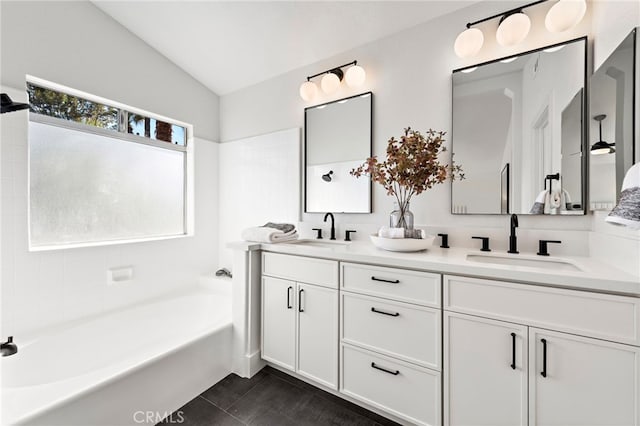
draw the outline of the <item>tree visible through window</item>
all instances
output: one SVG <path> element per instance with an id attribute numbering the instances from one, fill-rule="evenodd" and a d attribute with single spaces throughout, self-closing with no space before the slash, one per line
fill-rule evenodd
<path id="1" fill-rule="evenodd" d="M 30 101 L 29 130 L 29 174 L 30 248 L 37 250 L 82 245 L 155 238 L 173 237 L 188 234 L 187 210 L 191 212 L 186 189 L 192 187 L 187 142 L 191 126 L 175 124 L 134 108 L 109 105 L 109 101 L 86 94 L 79 96 L 77 91 L 55 90 L 28 82 L 27 87 Z"/>

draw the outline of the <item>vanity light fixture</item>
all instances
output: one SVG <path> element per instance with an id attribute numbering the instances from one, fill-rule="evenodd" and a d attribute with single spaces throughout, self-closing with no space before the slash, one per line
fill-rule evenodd
<path id="1" fill-rule="evenodd" d="M 0 110 L 2 114 L 6 113 L 20 110 L 29 109 L 29 104 L 23 103 L 14 102 L 6 93 L 0 93 L 1 101 L 1 110 Z"/>
<path id="2" fill-rule="evenodd" d="M 307 77 L 307 81 L 301 84 L 299 91 L 301 98 L 306 101 L 310 101 L 318 94 L 318 89 L 317 84 L 311 80 L 316 77 L 323 76 L 320 82 L 320 86 L 323 92 L 327 94 L 331 94 L 338 90 L 343 79 L 348 86 L 354 88 L 363 85 L 366 79 L 366 72 L 361 66 L 357 65 L 357 61 L 354 61 L 329 70 L 324 71 L 311 76 Z M 342 69 L 348 67 L 345 74 Z"/>
<path id="3" fill-rule="evenodd" d="M 602 121 L 606 118 L 605 114 L 593 116 L 593 119 L 599 122 L 599 141 L 593 144 L 590 149 L 590 153 L 593 155 L 597 155 L 610 154 L 615 153 L 615 143 L 610 143 L 603 141 L 602 136 Z"/>
<path id="4" fill-rule="evenodd" d="M 459 34 L 454 44 L 454 50 L 457 56 L 461 58 L 474 57 L 480 50 L 484 42 L 484 35 L 480 29 L 472 27 L 483 22 L 500 18 L 496 34 L 496 41 L 503 46 L 513 46 L 522 42 L 527 36 L 531 28 L 531 19 L 524 13 L 525 9 L 550 0 L 539 0 L 474 22 L 466 23 L 466 30 Z M 558 0 L 549 10 L 545 18 L 545 26 L 551 33 L 563 32 L 572 28 L 582 20 L 586 12 L 586 0 Z"/>

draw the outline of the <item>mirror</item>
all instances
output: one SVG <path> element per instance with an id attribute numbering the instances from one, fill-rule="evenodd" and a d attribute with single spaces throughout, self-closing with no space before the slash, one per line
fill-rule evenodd
<path id="1" fill-rule="evenodd" d="M 463 167 L 466 179 L 452 182 L 452 214 L 510 214 L 585 215 L 585 127 L 583 118 L 585 114 L 586 37 L 575 40 L 453 71 L 453 112 L 452 149 L 455 162 Z"/>
<path id="2" fill-rule="evenodd" d="M 590 91 L 590 138 L 589 142 L 590 148 L 590 188 L 589 192 L 590 209 L 610 211 L 615 206 L 625 174 L 634 163 L 640 160 L 640 142 L 636 136 L 634 145 L 634 94 L 637 90 L 638 71 L 634 74 L 634 66 L 637 60 L 637 47 L 636 34 L 637 30 L 633 30 L 622 42 L 592 76 Z"/>
<path id="3" fill-rule="evenodd" d="M 371 183 L 369 179 L 358 179 L 350 175 L 350 171 L 363 163 L 365 159 L 371 156 L 372 148 L 372 108 L 373 96 L 371 92 L 366 93 L 311 107 L 305 108 L 305 212 L 310 213 L 336 212 L 343 213 L 371 213 Z"/>

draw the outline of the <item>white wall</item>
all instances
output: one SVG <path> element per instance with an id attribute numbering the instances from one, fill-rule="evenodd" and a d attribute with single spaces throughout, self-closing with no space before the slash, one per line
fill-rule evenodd
<path id="1" fill-rule="evenodd" d="M 20 89 L 25 88 L 25 74 L 31 75 L 179 120 L 193 124 L 196 137 L 218 142 L 218 97 L 205 87 L 88 1 L 4 1 L 0 3 L 0 20 L 1 81 L 3 85 Z"/>
<path id="2" fill-rule="evenodd" d="M 384 155 L 387 141 L 391 136 L 399 136 L 407 125 L 421 130 L 434 129 L 451 132 L 451 71 L 462 66 L 578 37 L 589 33 L 590 25 L 589 12 L 582 23 L 568 33 L 550 34 L 544 28 L 544 15 L 550 5 L 542 4 L 533 15 L 534 24 L 529 38 L 523 45 L 510 49 L 497 47 L 490 30 L 486 32 L 486 46 L 478 57 L 466 62 L 456 57 L 452 46 L 457 35 L 468 21 L 488 16 L 505 8 L 504 2 L 483 2 L 476 5 L 401 32 L 231 94 L 221 97 L 221 141 L 228 141 L 290 127 L 302 127 L 304 107 L 310 106 L 300 99 L 298 89 L 306 76 L 357 59 L 367 72 L 367 82 L 357 92 L 343 87 L 332 96 L 320 96 L 313 104 L 317 104 L 371 90 L 375 98 L 373 124 L 374 154 Z M 436 226 L 484 226 L 508 229 L 508 218 L 499 216 L 454 216 L 450 214 L 450 185 L 445 183 L 417 197 L 411 203 L 417 224 L 428 224 Z M 353 214 L 336 216 L 338 224 L 386 224 L 394 203 L 379 185 L 374 185 L 373 215 Z M 520 222 L 523 228 L 590 229 L 590 219 L 586 217 L 557 218 L 523 217 Z M 320 224 L 321 215 L 304 214 L 303 221 Z"/>
<path id="3" fill-rule="evenodd" d="M 195 284 L 200 276 L 213 273 L 217 264 L 217 176 L 215 168 L 209 166 L 217 163 L 218 145 L 202 139 L 195 140 L 195 236 L 178 239 L 90 248 L 67 249 L 43 252 L 28 252 L 27 187 L 27 141 L 28 115 L 26 111 L 0 115 L 1 136 L 1 227 L 1 272 L 2 336 L 14 334 L 19 337 L 26 332 L 62 322 L 97 314 L 148 299 Z M 134 269 L 134 280 L 121 285 L 107 286 L 107 269 L 131 265 Z M 18 100 L 21 93 L 9 90 L 10 97 Z"/>
<path id="4" fill-rule="evenodd" d="M 301 171 L 300 128 L 293 128 L 223 144 L 219 148 L 220 153 L 218 167 L 220 191 L 219 214 L 219 222 L 220 232 L 219 236 L 220 266 L 231 268 L 233 262 L 231 250 L 226 247 L 227 243 L 240 240 L 242 230 L 249 227 L 261 226 L 268 222 L 295 223 L 299 220 L 300 202 L 300 181 Z"/>
<path id="5" fill-rule="evenodd" d="M 1 233 L 1 314 L 2 338 L 14 334 L 18 342 L 24 333 L 43 327 L 96 314 L 151 298 L 195 284 L 200 276 L 213 273 L 218 265 L 218 177 L 217 172 L 218 140 L 218 97 L 88 2 L 22 2 L 2 1 L 0 5 L 1 19 L 1 92 L 7 92 L 16 101 L 26 102 L 25 74 L 30 74 L 153 112 L 194 124 L 195 136 L 195 236 L 152 242 L 31 253 L 27 251 L 27 112 L 23 111 L 2 115 L 0 119 L 1 135 L 0 165 Z M 134 280 L 117 286 L 107 286 L 107 269 L 122 266 L 134 266 Z"/>

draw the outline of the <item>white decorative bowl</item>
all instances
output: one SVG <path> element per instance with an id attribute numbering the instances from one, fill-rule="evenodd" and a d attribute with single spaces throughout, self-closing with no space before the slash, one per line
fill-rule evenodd
<path id="1" fill-rule="evenodd" d="M 400 252 L 413 252 L 425 250 L 432 246 L 435 236 L 433 235 L 429 235 L 423 239 L 417 239 L 403 238 L 395 239 L 378 237 L 377 234 L 371 234 L 370 238 L 375 247 L 389 251 Z"/>

